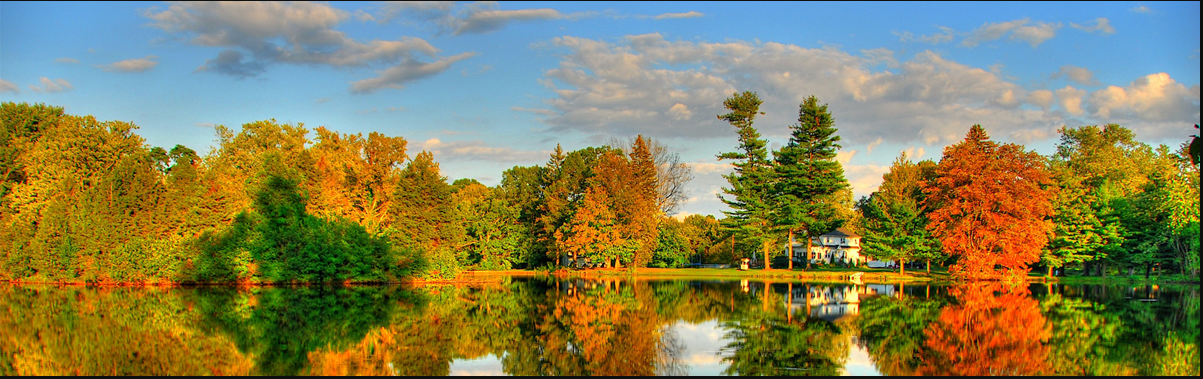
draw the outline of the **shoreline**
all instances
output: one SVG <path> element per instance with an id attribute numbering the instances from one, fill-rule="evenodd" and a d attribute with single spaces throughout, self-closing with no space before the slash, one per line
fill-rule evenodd
<path id="1" fill-rule="evenodd" d="M 408 278 L 400 281 L 360 282 L 273 283 L 269 282 L 128 282 L 112 283 L 52 282 L 9 280 L 0 282 L 12 285 L 76 286 L 109 288 L 118 287 L 164 288 L 187 287 L 271 287 L 328 285 L 349 286 L 406 285 L 481 284 L 493 283 L 507 277 L 531 277 L 548 276 L 558 278 L 620 278 L 653 280 L 660 279 L 692 279 L 709 280 L 735 279 L 778 280 L 821 283 L 935 283 L 944 284 L 958 282 L 949 277 L 946 272 L 934 271 L 930 274 L 923 270 L 901 274 L 893 270 L 871 269 L 842 269 L 820 268 L 808 270 L 768 269 L 753 269 L 745 271 L 731 268 L 639 268 L 632 270 L 628 268 L 610 268 L 578 270 L 560 268 L 552 271 L 528 270 L 464 271 L 456 279 L 418 279 Z M 1092 284 L 1149 284 L 1198 285 L 1199 281 L 1183 281 L 1165 280 L 1155 277 L 1147 279 L 1120 276 L 1098 277 L 1050 277 L 1029 275 L 1023 282 L 1030 283 Z M 851 277 L 858 272 L 862 275 L 855 282 Z"/>

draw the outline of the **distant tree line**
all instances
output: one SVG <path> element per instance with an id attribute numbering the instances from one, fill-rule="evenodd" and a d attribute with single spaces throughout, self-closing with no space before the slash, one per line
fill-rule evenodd
<path id="1" fill-rule="evenodd" d="M 832 114 L 811 95 L 800 104 L 798 123 L 791 126 L 790 141 L 772 154 L 753 123 L 762 102 L 754 92 L 735 93 L 723 103 L 730 113 L 717 116 L 737 129 L 739 149 L 717 157 L 734 163 L 720 198 L 731 209 L 720 223 L 743 258 L 755 253 L 767 258 L 782 252 L 811 261 L 811 239 L 842 226 L 865 237 L 862 254 L 880 259 L 927 262 L 953 263 L 949 270 L 956 278 L 977 279 L 1024 275 L 1037 265 L 1049 274 L 1063 273 L 1066 266 L 1079 267 L 1085 275 L 1105 275 L 1111 265 L 1114 274 L 1134 275 L 1141 269 L 1146 277 L 1157 269 L 1197 279 L 1199 268 L 1199 167 L 1191 161 L 1187 142 L 1174 151 L 1163 144 L 1155 150 L 1135 140 L 1133 132 L 1116 124 L 1059 129 L 1061 140 L 1054 155 L 1044 157 L 1017 144 L 993 142 L 980 125 L 973 125 L 963 141 L 947 147 L 939 161 L 912 162 L 904 153 L 894 162 L 878 190 L 854 203 L 835 150 L 840 148 Z M 786 241 L 804 244 L 807 252 L 798 255 Z"/>
<path id="2" fill-rule="evenodd" d="M 963 142 L 947 147 L 941 160 L 914 163 L 901 155 L 876 192 L 855 202 L 835 153 L 840 147 L 833 116 L 813 95 L 802 102 L 789 142 L 771 154 L 753 123 L 762 101 L 753 93 L 744 91 L 723 102 L 729 113 L 718 116 L 736 127 L 738 149 L 717 157 L 734 165 L 720 199 L 731 208 L 721 220 L 711 216 L 670 217 L 688 197 L 682 188 L 692 177 L 689 168 L 664 144 L 644 136 L 566 152 L 558 145 L 545 164 L 506 169 L 498 186 L 489 187 L 469 178 L 449 183 L 429 151 L 410 156 L 405 139 L 373 132 L 366 136 L 305 127 L 268 120 L 244 124 L 239 132 L 217 125 L 217 146 L 204 155 L 182 145 L 169 149 L 147 146 L 133 124 L 66 114 L 60 106 L 0 103 L 0 280 L 91 283 L 270 282 L 389 282 L 408 277 L 453 278 L 465 269 L 551 268 L 586 261 L 608 267 L 679 267 L 687 263 L 731 263 L 755 253 L 764 259 L 790 252 L 792 239 L 808 247 L 794 256 L 810 257 L 810 239 L 841 226 L 865 235 L 864 254 L 883 259 L 953 263 L 959 277 L 978 278 L 1025 272 L 1030 268 L 1081 267 L 1086 273 L 1168 271 L 1198 276 L 1199 169 L 1187 159 L 1186 147 L 1151 149 L 1121 126 L 1062 128 L 1057 154 L 1045 158 L 1018 145 L 995 143 L 975 124 Z"/>

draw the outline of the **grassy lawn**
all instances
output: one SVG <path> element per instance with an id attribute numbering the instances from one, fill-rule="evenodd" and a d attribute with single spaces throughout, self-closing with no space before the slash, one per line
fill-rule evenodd
<path id="1" fill-rule="evenodd" d="M 793 280 L 808 282 L 850 282 L 850 275 L 860 272 L 864 274 L 860 279 L 864 282 L 892 283 L 903 282 L 942 282 L 951 281 L 947 268 L 933 265 L 930 274 L 924 269 L 907 270 L 905 274 L 899 274 L 897 269 L 879 268 L 861 268 L 823 267 L 813 266 L 808 270 L 798 266 L 794 270 L 780 269 L 754 269 L 743 271 L 733 268 L 639 268 L 633 271 L 627 268 L 610 268 L 577 270 L 565 269 L 552 271 L 526 270 L 482 271 L 468 271 L 455 281 L 477 280 L 487 277 L 512 276 L 532 276 L 551 275 L 559 277 L 629 277 L 634 276 L 647 279 L 663 278 L 668 279 L 702 279 L 735 278 Z M 1154 283 L 1192 282 L 1177 276 L 1153 276 L 1149 279 L 1139 276 L 1121 276 L 1091 277 L 1073 276 L 1049 278 L 1042 272 L 1033 271 L 1028 274 L 1027 282 L 1058 282 L 1066 284 Z"/>

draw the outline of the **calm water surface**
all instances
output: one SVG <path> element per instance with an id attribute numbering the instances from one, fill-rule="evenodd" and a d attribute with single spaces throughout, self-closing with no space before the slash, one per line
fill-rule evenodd
<path id="1" fill-rule="evenodd" d="M 52 287 L 0 285 L 0 375 L 196 375 L 229 374 L 306 375 L 610 375 L 614 374 L 707 375 L 1036 375 L 1199 375 L 1199 286 L 1027 285 L 1016 287 L 985 283 L 950 286 L 769 283 L 759 281 L 639 280 L 597 280 L 508 277 L 496 284 L 464 286 L 374 287 L 179 288 L 169 289 Z"/>

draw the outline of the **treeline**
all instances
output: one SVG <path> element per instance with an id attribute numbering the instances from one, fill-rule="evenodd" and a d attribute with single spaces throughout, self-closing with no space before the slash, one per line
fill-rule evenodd
<path id="1" fill-rule="evenodd" d="M 409 277 L 452 278 L 464 269 L 544 268 L 586 258 L 608 266 L 674 266 L 709 255 L 711 259 L 731 260 L 730 252 L 713 248 L 723 238 L 713 217 L 691 216 L 683 221 L 669 218 L 685 197 L 682 187 L 691 179 L 690 170 L 665 145 L 645 137 L 567 152 L 558 147 L 545 165 L 511 168 L 498 186 L 488 187 L 468 178 L 449 183 L 428 151 L 409 156 L 406 139 L 379 134 L 343 134 L 318 126 L 313 137 L 303 124 L 291 125 L 269 120 L 245 124 L 238 132 L 217 125 L 217 146 L 203 155 L 181 144 L 169 149 L 146 146 L 133 124 L 66 114 L 60 106 L 3 103 L 0 114 L 0 279 L 29 282 L 145 283 L 190 282 L 387 282 Z"/>
<path id="2" fill-rule="evenodd" d="M 790 126 L 791 138 L 785 146 L 769 155 L 766 142 L 753 125 L 762 101 L 752 92 L 736 93 L 723 104 L 732 112 L 718 117 L 734 125 L 739 137 L 739 151 L 719 155 L 719 159 L 735 160 L 723 201 L 732 209 L 722 223 L 726 230 L 733 231 L 743 251 L 757 251 L 768 257 L 780 253 L 786 241 L 797 240 L 795 233 L 812 238 L 842 226 L 865 236 L 862 254 L 879 259 L 928 262 L 951 263 L 950 273 L 960 278 L 990 278 L 1025 275 L 1035 265 L 1051 274 L 1064 274 L 1064 267 L 1080 267 L 1086 275 L 1120 274 L 1133 275 L 1142 269 L 1146 277 L 1157 269 L 1197 278 L 1199 269 L 1199 171 L 1189 155 L 1187 142 L 1175 150 L 1163 144 L 1156 149 L 1135 140 L 1134 132 L 1115 124 L 1059 129 L 1061 140 L 1054 155 L 1045 157 L 1016 144 L 992 142 L 982 126 L 974 124 L 963 141 L 945 148 L 941 159 L 913 162 L 903 153 L 894 163 L 877 191 L 853 204 L 837 155 L 839 137 L 831 113 L 812 96 L 800 104 L 798 124 Z M 806 238 L 807 252 L 799 257 L 810 257 L 810 238 Z"/>

